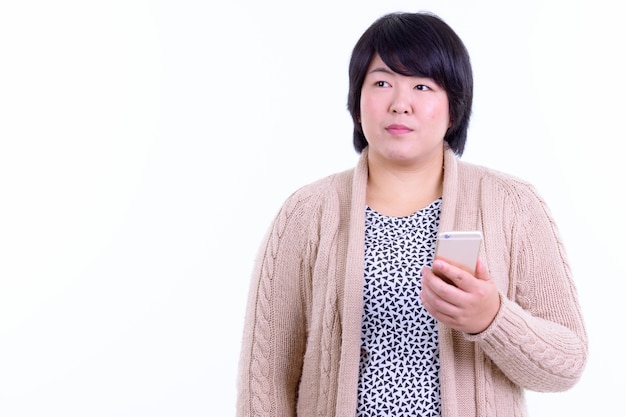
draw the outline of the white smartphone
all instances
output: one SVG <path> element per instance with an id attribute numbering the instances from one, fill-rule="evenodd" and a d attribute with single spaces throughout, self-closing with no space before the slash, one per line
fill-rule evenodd
<path id="1" fill-rule="evenodd" d="M 441 259 L 469 272 L 474 275 L 480 247 L 482 239 L 482 233 L 479 231 L 450 231 L 438 233 L 435 251 L 435 259 Z"/>

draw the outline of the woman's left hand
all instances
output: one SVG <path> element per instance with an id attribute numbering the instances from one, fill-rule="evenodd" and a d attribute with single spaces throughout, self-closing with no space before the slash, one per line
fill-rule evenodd
<path id="1" fill-rule="evenodd" d="M 435 260 L 432 268 L 425 267 L 422 271 L 422 289 L 420 294 L 423 306 L 440 322 L 452 328 L 465 333 L 476 334 L 485 330 L 492 322 L 500 309 L 500 297 L 495 284 L 491 279 L 487 269 L 479 259 L 476 266 L 476 276 L 442 260 Z M 445 281 L 442 277 L 453 283 L 453 285 Z"/>

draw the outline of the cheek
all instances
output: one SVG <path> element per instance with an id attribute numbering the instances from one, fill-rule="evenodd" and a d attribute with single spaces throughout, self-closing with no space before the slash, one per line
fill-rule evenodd
<path id="1" fill-rule="evenodd" d="M 451 123 L 449 112 L 449 108 L 447 102 L 434 102 L 429 105 L 425 110 L 423 114 L 428 119 L 435 123 L 440 124 L 446 128 L 450 127 Z"/>
<path id="2" fill-rule="evenodd" d="M 360 106 L 359 121 L 364 132 L 372 125 L 376 112 L 375 101 L 368 97 L 361 96 Z"/>
<path id="3" fill-rule="evenodd" d="M 372 113 L 372 107 L 374 100 L 373 100 L 368 96 L 363 95 L 361 96 L 360 105 L 360 115 L 362 119 L 367 117 L 368 115 Z"/>

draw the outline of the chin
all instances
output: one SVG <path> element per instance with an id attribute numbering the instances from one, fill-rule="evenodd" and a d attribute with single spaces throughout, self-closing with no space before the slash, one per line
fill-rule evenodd
<path id="1" fill-rule="evenodd" d="M 431 147 L 427 149 L 416 149 L 414 146 L 410 149 L 390 149 L 386 154 L 387 159 L 403 165 L 423 161 L 427 161 L 435 157 L 439 159 L 443 151 L 443 146 L 438 146 L 434 147 Z"/>

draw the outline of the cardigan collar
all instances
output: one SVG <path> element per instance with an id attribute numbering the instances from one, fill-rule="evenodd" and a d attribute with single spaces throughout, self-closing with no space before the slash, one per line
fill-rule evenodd
<path id="1" fill-rule="evenodd" d="M 459 161 L 453 150 L 444 142 L 444 157 L 443 166 L 444 170 L 442 204 L 442 208 L 439 229 L 446 230 L 452 228 L 454 224 L 454 217 L 456 210 L 456 204 L 458 193 L 458 175 Z M 352 192 L 353 209 L 361 210 L 365 205 L 365 192 L 367 187 L 368 169 L 368 146 L 362 150 L 354 174 Z"/>

